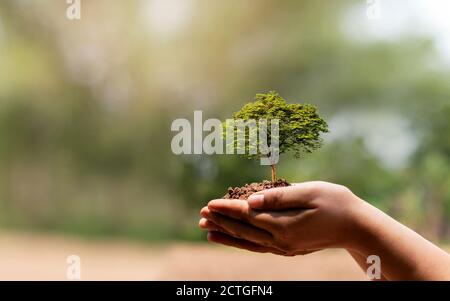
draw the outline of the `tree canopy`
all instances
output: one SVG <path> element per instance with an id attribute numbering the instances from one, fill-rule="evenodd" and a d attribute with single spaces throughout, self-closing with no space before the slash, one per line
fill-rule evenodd
<path id="1" fill-rule="evenodd" d="M 275 119 L 279 120 L 279 131 L 277 139 L 279 139 L 279 154 L 291 152 L 297 157 L 301 157 L 305 153 L 310 153 L 318 148 L 322 145 L 321 133 L 328 132 L 328 125 L 319 115 L 315 106 L 308 104 L 303 104 L 297 103 L 289 104 L 275 91 L 268 91 L 270 92 L 256 94 L 254 102 L 247 103 L 237 112 L 233 116 L 234 120 L 257 120 L 265 119 L 269 122 Z M 262 155 L 259 148 L 257 154 L 250 154 L 250 146 L 248 142 L 249 131 L 246 131 L 245 136 L 246 140 L 245 149 L 246 151 L 244 155 L 249 158 L 259 157 Z M 272 134 L 269 127 L 267 131 L 267 141 L 270 142 Z M 236 133 L 239 129 L 235 128 Z"/>

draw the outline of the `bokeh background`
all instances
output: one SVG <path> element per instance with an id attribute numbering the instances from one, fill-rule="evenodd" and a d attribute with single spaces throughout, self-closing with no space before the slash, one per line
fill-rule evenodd
<path id="1" fill-rule="evenodd" d="M 324 180 L 346 185 L 359 195 L 433 241 L 442 244 L 450 239 L 450 20 L 450 4 L 446 0 L 420 1 L 237 0 L 223 1 L 184 0 L 82 1 L 80 21 L 71 21 L 66 18 L 67 1 L 1 0 L 0 5 L 0 235 L 1 265 L 9 264 L 10 269 L 2 269 L 0 278 L 52 278 L 65 277 L 64 251 L 83 252 L 76 247 L 108 250 L 125 261 L 116 274 L 108 273 L 108 264 L 98 266 L 92 277 L 151 278 L 152 264 L 144 269 L 147 256 L 156 247 L 155 263 L 171 247 L 176 258 L 219 258 L 223 251 L 232 265 L 221 265 L 222 275 L 206 265 L 196 273 L 189 273 L 176 265 L 153 278 L 238 278 L 232 263 L 243 259 L 280 260 L 188 242 L 204 242 L 205 235 L 197 227 L 199 209 L 210 199 L 223 195 L 228 187 L 270 178 L 270 169 L 238 156 L 174 155 L 171 151 L 171 122 L 177 118 L 193 119 L 193 110 L 202 110 L 204 117 L 225 119 L 260 92 L 276 90 L 290 102 L 314 103 L 331 127 L 323 148 L 299 160 L 286 156 L 281 158 L 278 175 L 291 181 Z M 345 267 L 328 271 L 319 257 L 312 257 L 327 275 L 309 274 L 258 274 L 258 261 L 250 265 L 247 277 L 284 278 L 345 278 Z M 31 257 L 35 249 L 47 250 L 49 265 L 55 252 L 62 257 L 60 264 L 53 262 L 55 273 L 45 274 L 44 262 Z M 140 245 L 143 257 L 124 255 L 121 251 L 129 242 Z M 129 258 L 135 258 L 134 271 L 125 272 Z M 343 256 L 325 252 L 323 256 Z"/>

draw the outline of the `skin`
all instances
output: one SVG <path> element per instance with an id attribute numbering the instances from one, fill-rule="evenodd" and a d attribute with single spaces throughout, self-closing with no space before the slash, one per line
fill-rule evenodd
<path id="1" fill-rule="evenodd" d="M 382 280 L 450 280 L 450 255 L 418 234 L 356 196 L 345 186 L 324 182 L 306 182 L 287 187 L 270 189 L 256 193 L 247 200 L 228 200 L 220 199 L 211 201 L 201 211 L 200 228 L 208 230 L 208 241 L 257 252 L 270 253 L 285 256 L 303 255 L 329 248 L 345 248 L 364 271 L 368 268 L 367 257 L 375 254 L 381 258 Z"/>

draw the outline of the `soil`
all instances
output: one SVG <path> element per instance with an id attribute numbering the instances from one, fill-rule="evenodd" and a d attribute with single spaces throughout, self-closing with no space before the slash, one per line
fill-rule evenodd
<path id="1" fill-rule="evenodd" d="M 274 182 L 269 181 L 265 180 L 260 183 L 256 183 L 246 184 L 241 187 L 228 187 L 228 193 L 222 198 L 227 199 L 239 199 L 244 200 L 254 193 L 264 190 L 272 188 L 281 187 L 292 186 L 284 179 L 279 179 Z"/>

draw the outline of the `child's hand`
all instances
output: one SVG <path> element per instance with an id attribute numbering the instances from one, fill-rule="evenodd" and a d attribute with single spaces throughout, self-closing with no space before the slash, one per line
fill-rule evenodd
<path id="1" fill-rule="evenodd" d="M 211 241 L 259 252 L 270 252 L 282 255 L 294 255 L 310 253 L 320 249 L 335 247 L 345 248 L 365 271 L 366 258 L 371 255 L 377 255 L 382 263 L 381 279 L 392 280 L 450 280 L 450 256 L 444 251 L 376 208 L 360 199 L 344 186 L 323 182 L 308 182 L 288 187 L 271 189 L 254 194 L 247 201 L 239 200 L 214 200 L 201 210 L 200 227 L 210 230 L 207 237 Z"/>
<path id="2" fill-rule="evenodd" d="M 346 188 L 339 185 L 323 182 L 307 182 L 287 187 L 271 189 L 259 192 L 251 196 L 248 201 L 240 200 L 214 200 L 201 210 L 200 227 L 210 230 L 208 238 L 211 241 L 259 252 L 271 252 L 276 254 L 289 255 L 306 254 L 320 249 L 332 247 L 340 247 L 350 249 L 357 243 L 357 211 L 362 201 Z"/>

